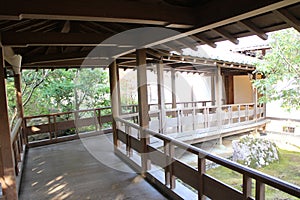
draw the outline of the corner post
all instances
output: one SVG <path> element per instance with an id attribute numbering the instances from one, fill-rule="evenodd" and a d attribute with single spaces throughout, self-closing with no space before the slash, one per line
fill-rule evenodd
<path id="1" fill-rule="evenodd" d="M 6 199 L 18 199 L 16 184 L 16 180 L 14 164 L 14 159 L 12 147 L 11 143 L 10 130 L 8 114 L 8 107 L 6 89 L 5 71 L 4 69 L 5 65 L 4 58 L 4 49 L 0 44 L 0 102 L 0 119 L 1 123 L 0 130 L 0 159 L 1 157 L 0 164 L 0 181 L 3 191 L 4 196 L 5 195 Z"/>

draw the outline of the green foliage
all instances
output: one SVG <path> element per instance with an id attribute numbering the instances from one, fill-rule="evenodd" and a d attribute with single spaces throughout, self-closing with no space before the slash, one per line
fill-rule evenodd
<path id="1" fill-rule="evenodd" d="M 272 52 L 266 55 L 263 61 L 257 63 L 257 72 L 262 74 L 267 78 L 253 81 L 254 86 L 258 89 L 258 92 L 263 95 L 260 99 L 261 102 L 268 102 L 280 100 L 283 108 L 285 108 L 288 112 L 292 109 L 300 110 L 300 101 L 298 97 L 300 96 L 300 71 L 299 67 L 300 63 L 300 33 L 293 29 L 287 29 L 281 31 L 275 32 L 270 35 L 271 40 L 270 44 L 272 49 Z"/>
<path id="2" fill-rule="evenodd" d="M 25 116 L 28 116 L 46 114 L 56 112 L 63 112 L 81 109 L 110 106 L 108 76 L 107 71 L 100 69 L 83 69 L 79 70 L 75 69 L 68 70 L 60 69 L 56 70 L 41 70 L 37 71 L 29 70 L 22 71 L 22 90 Z M 8 100 L 11 112 L 11 114 L 14 110 L 16 102 L 15 97 L 14 81 L 9 79 L 7 84 Z"/>
<path id="3" fill-rule="evenodd" d="M 300 164 L 299 166 L 300 158 L 300 152 L 293 152 L 280 149 L 279 148 L 280 162 L 275 162 L 265 167 L 257 169 L 262 172 L 278 178 L 296 185 L 300 186 Z M 216 168 L 207 170 L 207 174 L 208 174 L 227 184 L 232 186 L 237 189 L 241 191 L 242 189 L 242 176 L 238 173 L 231 170 L 225 167 L 220 166 Z M 293 197 L 285 193 L 279 191 L 273 188 L 266 186 L 266 199 L 298 199 L 297 197 Z M 256 194 L 255 193 L 255 187 L 253 182 L 252 185 L 252 195 Z"/>

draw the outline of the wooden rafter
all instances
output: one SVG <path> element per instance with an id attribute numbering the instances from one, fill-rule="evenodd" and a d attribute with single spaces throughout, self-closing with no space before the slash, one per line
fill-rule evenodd
<path id="1" fill-rule="evenodd" d="M 251 31 L 259 37 L 264 40 L 267 40 L 268 39 L 268 35 L 261 29 L 257 27 L 254 23 L 249 20 L 241 20 L 243 21 L 239 21 L 238 24 L 240 24 L 240 25 L 245 27 L 249 30 Z"/>
<path id="2" fill-rule="evenodd" d="M 226 31 L 221 28 L 214 28 L 216 29 L 212 29 L 212 30 L 224 38 L 232 42 L 232 43 L 237 45 L 238 43 L 239 45 L 239 40 Z"/>
<path id="3" fill-rule="evenodd" d="M 285 9 L 280 9 L 278 10 L 274 10 L 273 13 L 275 14 L 283 20 L 288 24 L 293 27 L 298 31 L 300 32 L 300 22 L 297 18 L 292 15 Z"/>
<path id="4" fill-rule="evenodd" d="M 208 39 L 203 36 L 202 36 L 199 34 L 193 36 L 195 37 L 201 41 L 202 42 L 214 48 L 218 47 L 217 46 L 214 42 Z"/>

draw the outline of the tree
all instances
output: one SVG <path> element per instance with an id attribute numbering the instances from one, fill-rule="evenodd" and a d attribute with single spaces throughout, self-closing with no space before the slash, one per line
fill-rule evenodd
<path id="1" fill-rule="evenodd" d="M 281 106 L 288 111 L 295 109 L 300 110 L 300 99 L 299 101 L 300 92 L 300 33 L 293 29 L 286 29 L 281 31 L 275 32 L 270 35 L 270 39 L 271 53 L 268 53 L 261 62 L 257 63 L 256 73 L 262 74 L 265 78 L 256 80 L 253 81 L 253 84 L 261 95 L 260 102 L 266 102 L 276 101 L 280 100 Z"/>

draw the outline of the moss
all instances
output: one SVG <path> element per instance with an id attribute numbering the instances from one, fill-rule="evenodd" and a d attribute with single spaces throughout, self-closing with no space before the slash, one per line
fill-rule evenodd
<path id="1" fill-rule="evenodd" d="M 294 152 L 278 149 L 279 153 L 280 161 L 277 161 L 267 166 L 256 169 L 262 172 L 281 179 L 290 183 L 300 186 L 300 152 Z M 227 168 L 223 167 L 219 167 L 212 169 L 208 170 L 207 173 L 208 174 L 227 184 L 232 186 L 240 191 L 242 188 L 242 175 Z M 275 189 L 267 186 L 266 189 L 266 199 L 298 199 Z M 252 195 L 254 195 L 254 182 L 253 180 L 253 188 Z"/>

